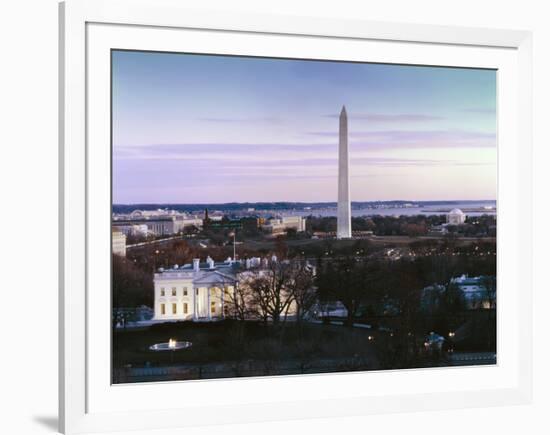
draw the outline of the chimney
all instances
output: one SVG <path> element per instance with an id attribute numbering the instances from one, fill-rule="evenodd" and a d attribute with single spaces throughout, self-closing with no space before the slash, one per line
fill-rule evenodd
<path id="1" fill-rule="evenodd" d="M 208 264 L 210 269 L 213 269 L 214 267 L 214 261 L 209 255 L 206 260 Z"/>
<path id="2" fill-rule="evenodd" d="M 193 271 L 198 272 L 200 268 L 200 259 L 198 258 L 194 258 L 193 261 Z"/>

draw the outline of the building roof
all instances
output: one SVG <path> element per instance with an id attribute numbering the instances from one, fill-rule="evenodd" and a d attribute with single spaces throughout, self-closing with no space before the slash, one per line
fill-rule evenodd
<path id="1" fill-rule="evenodd" d="M 449 213 L 451 215 L 464 215 L 464 212 L 461 210 L 457 208 L 452 209 Z"/>

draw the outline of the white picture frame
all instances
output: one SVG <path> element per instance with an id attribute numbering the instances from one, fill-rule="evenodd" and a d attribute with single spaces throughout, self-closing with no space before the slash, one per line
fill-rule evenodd
<path id="1" fill-rule="evenodd" d="M 531 221 L 531 33 L 522 31 L 464 28 L 360 21 L 322 20 L 315 18 L 193 10 L 176 0 L 68 0 L 60 5 L 60 286 L 59 309 L 60 430 L 64 433 L 159 429 L 201 425 L 356 415 L 375 413 L 528 403 L 532 396 L 532 350 L 531 229 L 520 233 L 519 211 L 523 222 Z M 102 258 L 109 247 L 109 224 L 106 213 L 106 189 L 110 187 L 110 147 L 105 112 L 109 97 L 105 57 L 112 47 L 173 51 L 194 50 L 217 53 L 300 56 L 323 57 L 363 61 L 368 50 L 370 60 L 400 63 L 489 67 L 499 68 L 499 200 L 498 267 L 499 280 L 498 345 L 498 366 L 300 376 L 112 386 L 105 377 L 109 366 L 109 288 Z M 267 388 L 272 392 L 270 399 L 251 392 Z"/>

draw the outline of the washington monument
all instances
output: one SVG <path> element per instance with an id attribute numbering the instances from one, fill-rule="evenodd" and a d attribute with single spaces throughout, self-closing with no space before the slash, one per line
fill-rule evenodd
<path id="1" fill-rule="evenodd" d="M 338 195 L 337 218 L 337 239 L 347 238 L 351 238 L 351 208 L 349 188 L 349 166 L 348 143 L 348 124 L 345 106 L 343 106 L 340 114 L 339 123 L 339 137 L 338 180 Z"/>

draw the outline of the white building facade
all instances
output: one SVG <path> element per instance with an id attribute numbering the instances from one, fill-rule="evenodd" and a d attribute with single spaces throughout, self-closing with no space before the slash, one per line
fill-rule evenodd
<path id="1" fill-rule="evenodd" d="M 452 210 L 447 214 L 447 223 L 451 225 L 460 225 L 465 223 L 466 215 L 463 211 L 457 208 L 456 208 Z"/>
<path id="2" fill-rule="evenodd" d="M 283 216 L 285 217 L 275 218 L 269 219 L 269 221 L 261 226 L 262 230 L 272 234 L 281 234 L 285 232 L 289 229 L 293 229 L 298 232 L 302 232 L 306 231 L 306 218 L 299 216 Z"/>
<path id="3" fill-rule="evenodd" d="M 154 276 L 154 289 L 155 295 L 154 320 L 179 320 L 210 321 L 224 318 L 227 312 L 226 307 L 227 298 L 232 294 L 236 281 L 235 264 L 231 261 L 216 264 L 208 257 L 206 264 L 201 264 L 199 259 L 195 259 L 192 265 L 187 265 L 166 270 L 161 269 Z"/>
<path id="4" fill-rule="evenodd" d="M 126 256 L 126 235 L 118 230 L 112 229 L 112 250 L 113 254 L 118 255 L 124 257 Z"/>
<path id="5" fill-rule="evenodd" d="M 234 262 L 230 257 L 224 262 L 214 262 L 209 256 L 203 264 L 199 259 L 194 259 L 192 264 L 187 264 L 180 267 L 176 265 L 170 269 L 160 269 L 154 276 L 154 314 L 153 321 L 179 321 L 183 320 L 200 321 L 212 321 L 221 320 L 228 316 L 236 316 L 236 303 L 241 307 L 240 311 L 250 313 L 246 318 L 257 319 L 261 316 L 260 311 L 250 310 L 254 305 L 252 293 L 248 292 L 234 293 L 239 289 L 239 285 L 247 287 L 250 280 L 264 277 L 272 272 L 271 267 L 277 262 L 277 258 L 274 254 L 271 259 L 255 257 Z M 297 306 L 293 297 L 287 292 L 281 292 L 281 298 L 288 301 L 286 308 L 280 313 L 282 318 L 291 318 L 297 314 Z M 314 268 L 308 264 L 307 267 L 315 274 Z"/>

